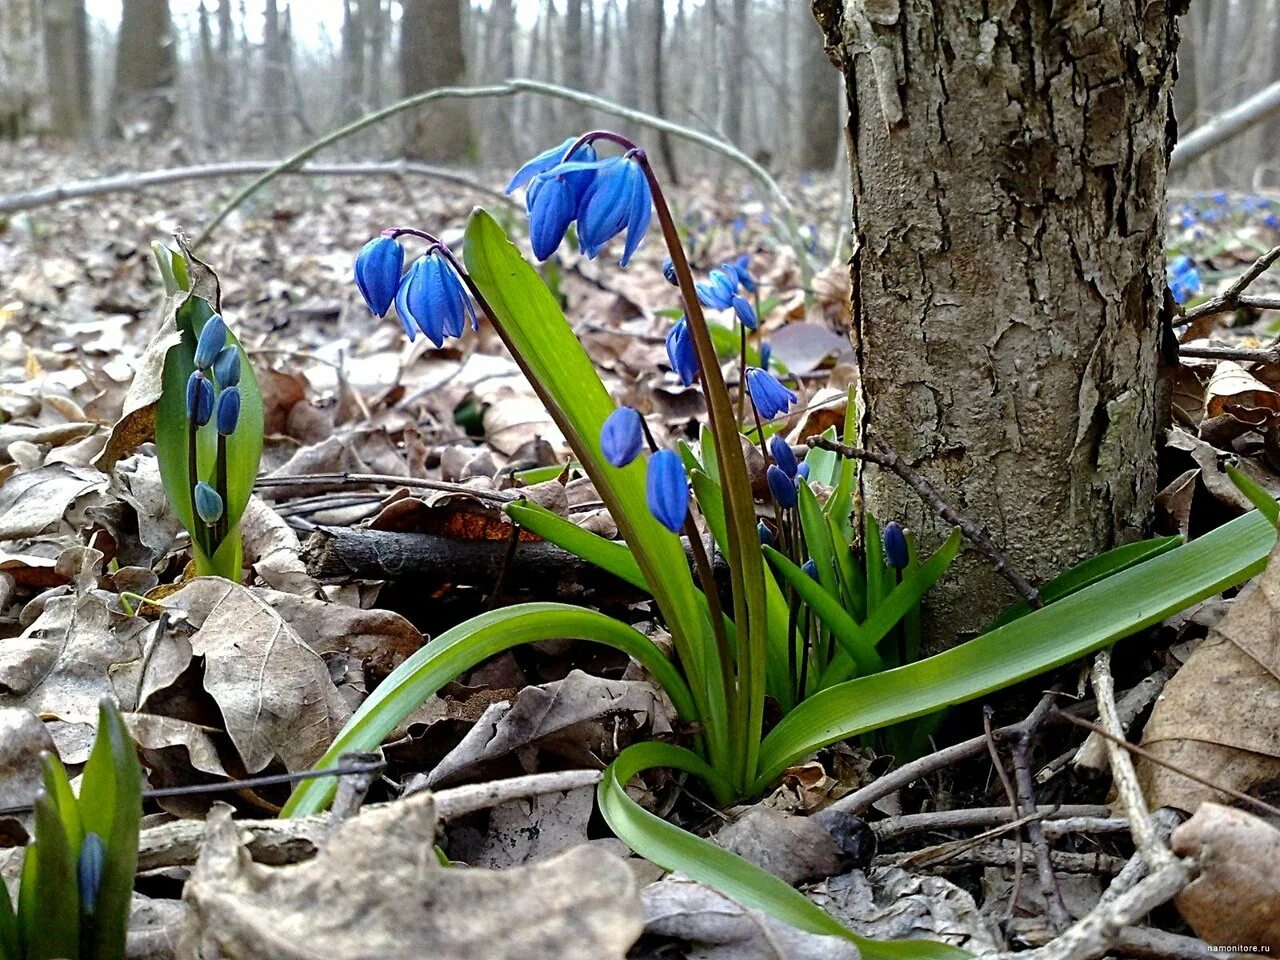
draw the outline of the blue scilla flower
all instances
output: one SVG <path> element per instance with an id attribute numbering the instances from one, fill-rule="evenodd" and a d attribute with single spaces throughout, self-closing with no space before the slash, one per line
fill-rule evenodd
<path id="1" fill-rule="evenodd" d="M 531 182 L 535 177 L 548 171 L 565 161 L 565 154 L 578 138 L 571 136 L 558 145 L 534 157 L 519 168 L 504 191 L 509 194 Z M 569 161 L 596 161 L 596 152 L 590 144 L 585 144 L 575 149 Z"/>
<path id="2" fill-rule="evenodd" d="M 799 462 L 797 469 L 797 478 L 807 480 L 809 477 L 811 468 L 809 462 Z"/>
<path id="3" fill-rule="evenodd" d="M 199 370 L 204 370 L 210 367 L 225 344 L 227 335 L 227 328 L 220 314 L 214 314 L 206 320 L 197 340 L 194 357 L 194 364 Z"/>
<path id="4" fill-rule="evenodd" d="M 762 545 L 772 545 L 774 542 L 774 534 L 771 528 L 762 520 L 757 523 L 757 532 L 759 540 Z"/>
<path id="5" fill-rule="evenodd" d="M 731 304 L 735 315 L 745 328 L 752 331 L 756 330 L 758 323 L 757 315 L 751 303 L 741 295 L 735 294 L 731 300 Z"/>
<path id="6" fill-rule="evenodd" d="M 396 296 L 396 307 L 402 323 L 411 341 L 415 338 L 414 325 L 438 347 L 442 346 L 445 338 L 462 336 L 466 321 L 470 317 L 473 328 L 478 326 L 475 310 L 461 281 L 446 258 L 436 250 L 414 261 L 401 283 Z"/>
<path id="7" fill-rule="evenodd" d="M 777 505 L 783 509 L 790 509 L 796 506 L 797 500 L 797 490 L 794 480 L 782 469 L 776 464 L 770 464 L 766 472 L 766 477 L 770 491 Z"/>
<path id="8" fill-rule="evenodd" d="M 211 525 L 222 517 L 224 507 L 222 498 L 212 486 L 202 481 L 197 483 L 194 489 L 194 501 L 197 514 L 206 525 Z"/>
<path id="9" fill-rule="evenodd" d="M 367 242 L 360 250 L 355 261 L 354 273 L 357 286 L 369 309 L 376 316 L 383 317 L 394 301 L 403 268 L 404 250 L 399 242 L 389 236 L 379 236 Z"/>
<path id="10" fill-rule="evenodd" d="M 214 401 L 214 391 L 211 383 L 202 371 L 196 370 L 190 376 L 187 384 L 186 395 L 187 416 L 197 426 L 203 426 L 208 423 L 213 413 Z"/>
<path id="11" fill-rule="evenodd" d="M 684 468 L 680 458 L 674 451 L 664 449 L 658 451 L 650 457 L 647 470 L 646 489 L 648 506 L 653 516 L 669 530 L 675 533 L 683 527 L 688 511 L 689 493 Z"/>
<path id="12" fill-rule="evenodd" d="M 729 309 L 732 305 L 732 299 L 737 291 L 739 282 L 736 270 L 727 267 L 712 270 L 705 281 L 694 284 L 699 302 L 704 306 L 714 309 Z"/>
<path id="13" fill-rule="evenodd" d="M 791 405 L 798 400 L 797 395 L 785 386 L 773 375 L 757 367 L 748 367 L 747 372 L 747 388 L 753 404 L 760 416 L 766 420 L 771 420 L 789 410 Z"/>
<path id="14" fill-rule="evenodd" d="M 901 570 L 909 564 L 909 551 L 904 531 L 900 524 L 895 521 L 891 521 L 885 525 L 882 534 L 882 539 L 884 555 L 887 563 L 896 569 Z"/>
<path id="15" fill-rule="evenodd" d="M 91 915 L 94 911 L 98 902 L 105 862 L 105 848 L 101 836 L 97 833 L 91 831 L 84 835 L 77 863 L 77 883 L 82 914 Z"/>
<path id="16" fill-rule="evenodd" d="M 757 290 L 755 280 L 750 271 L 750 255 L 744 252 L 727 265 L 732 267 L 742 288 L 753 293 Z"/>
<path id="17" fill-rule="evenodd" d="M 217 383 L 220 388 L 224 388 L 237 386 L 240 380 L 241 368 L 239 351 L 235 345 L 228 345 L 221 350 L 215 359 L 212 368 Z"/>
<path id="18" fill-rule="evenodd" d="M 1167 268 L 1167 280 L 1170 291 L 1176 303 L 1180 305 L 1186 303 L 1202 290 L 1202 286 L 1200 276 L 1191 259 L 1185 255 L 1179 255 L 1170 262 Z"/>
<path id="19" fill-rule="evenodd" d="M 797 474 L 799 464 L 791 447 L 780 434 L 774 434 L 769 443 L 769 451 L 774 461 L 783 472 L 789 477 L 794 478 Z"/>
<path id="20" fill-rule="evenodd" d="M 1262 225 L 1269 229 L 1276 229 L 1280 228 L 1280 216 L 1274 213 L 1267 213 L 1262 219 Z"/>
<path id="21" fill-rule="evenodd" d="M 580 195 L 568 176 L 553 171 L 537 177 L 527 193 L 530 238 L 534 256 L 540 261 L 546 260 L 558 248 L 575 217 Z"/>
<path id="22" fill-rule="evenodd" d="M 237 425 L 241 407 L 241 395 L 238 387 L 232 386 L 224 389 L 219 393 L 216 405 L 215 422 L 218 433 L 223 436 L 229 436 L 234 433 Z"/>
<path id="23" fill-rule="evenodd" d="M 615 467 L 624 467 L 631 463 L 639 454 L 644 444 L 643 424 L 639 413 L 631 407 L 623 406 L 613 411 L 602 425 L 600 438 L 601 448 L 606 460 Z"/>
<path id="24" fill-rule="evenodd" d="M 759 349 L 760 355 L 760 366 L 767 371 L 770 368 L 772 356 L 772 347 L 770 342 L 762 342 Z"/>
<path id="25" fill-rule="evenodd" d="M 815 560 L 811 558 L 804 562 L 801 569 L 806 574 L 815 581 L 819 579 L 818 568 Z"/>
<path id="26" fill-rule="evenodd" d="M 627 235 L 619 265 L 625 267 L 640 244 L 649 226 L 652 210 L 651 190 L 640 162 L 632 153 L 592 163 L 566 163 L 557 169 L 566 172 L 594 169 L 594 178 L 581 196 L 576 215 L 580 247 L 583 254 L 593 260 L 608 242 L 625 230 Z"/>
<path id="27" fill-rule="evenodd" d="M 668 256 L 663 259 L 662 270 L 663 274 L 667 281 L 673 286 L 679 286 L 679 280 L 671 257 Z"/>
<path id="28" fill-rule="evenodd" d="M 1229 195 L 1224 191 L 1216 191 L 1211 195 L 1211 199 L 1216 203 L 1220 205 L 1226 205 L 1229 201 Z"/>
<path id="29" fill-rule="evenodd" d="M 686 318 L 682 316 L 673 326 L 666 339 L 666 347 L 670 365 L 685 386 L 690 386 L 697 377 L 699 366 L 695 348 Z"/>

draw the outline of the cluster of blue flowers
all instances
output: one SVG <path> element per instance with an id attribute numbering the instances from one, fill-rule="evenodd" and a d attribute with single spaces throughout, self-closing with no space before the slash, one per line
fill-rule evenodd
<path id="1" fill-rule="evenodd" d="M 1166 269 L 1166 277 L 1169 288 L 1175 302 L 1180 305 L 1185 304 L 1202 291 L 1202 285 L 1199 273 L 1190 257 L 1186 255 L 1179 255 L 1169 262 Z"/>
<path id="2" fill-rule="evenodd" d="M 1225 224 L 1241 227 L 1253 224 L 1272 230 L 1280 230 L 1280 218 L 1275 211 L 1275 202 L 1269 198 L 1251 194 L 1234 200 L 1225 190 L 1209 193 L 1197 193 L 1188 201 L 1183 201 L 1170 209 L 1170 221 L 1173 227 L 1187 232 L 1192 240 L 1204 239 L 1208 234 L 1204 227 L 1218 227 Z"/>
<path id="3" fill-rule="evenodd" d="M 774 462 L 766 469 L 766 479 L 775 503 L 782 509 L 791 509 L 797 505 L 797 486 L 809 476 L 809 463 L 799 461 L 791 447 L 782 436 L 776 434 L 770 440 L 768 450 Z"/>
<path id="4" fill-rule="evenodd" d="M 411 343 L 419 330 L 438 348 L 442 346 L 446 337 L 461 337 L 469 318 L 473 330 L 478 328 L 478 317 L 474 306 L 453 264 L 439 246 L 434 246 L 412 263 L 407 272 L 403 271 L 404 249 L 392 233 L 386 233 L 367 242 L 357 256 L 355 267 L 356 283 L 368 307 L 375 316 L 383 317 L 394 302 L 400 320 Z"/>
<path id="5" fill-rule="evenodd" d="M 203 427 L 213 419 L 219 437 L 230 437 L 235 431 L 240 417 L 241 401 L 239 386 L 241 371 L 239 349 L 233 344 L 227 343 L 227 328 L 222 317 L 215 313 L 205 323 L 197 340 L 194 356 L 195 369 L 188 379 L 186 391 L 186 405 L 188 418 L 195 427 Z M 223 497 L 209 484 L 199 480 L 193 489 L 196 512 L 206 524 L 211 525 L 220 519 L 224 511 Z"/>

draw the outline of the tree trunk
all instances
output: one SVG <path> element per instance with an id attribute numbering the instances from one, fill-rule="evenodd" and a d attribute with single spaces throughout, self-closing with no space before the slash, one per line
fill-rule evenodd
<path id="1" fill-rule="evenodd" d="M 465 61 L 462 32 L 462 0 L 404 0 L 400 48 L 400 69 L 403 96 L 408 96 L 438 87 L 465 83 Z M 460 162 L 475 159 L 476 151 L 467 101 L 446 100 L 433 103 L 412 113 L 405 148 L 406 157 L 427 162 Z"/>
<path id="2" fill-rule="evenodd" d="M 117 52 L 110 127 L 115 135 L 134 134 L 154 135 L 167 129 L 174 111 L 175 54 L 167 0 L 124 0 Z"/>
<path id="3" fill-rule="evenodd" d="M 840 57 L 848 93 L 853 205 L 852 313 L 866 441 L 886 443 L 918 468 L 957 510 L 984 524 L 1027 578 L 1039 583 L 1085 557 L 1143 535 L 1148 529 L 1155 484 L 1157 333 L 1164 288 L 1164 206 L 1168 157 L 1175 134 L 1171 100 L 1181 3 L 1153 5 L 1141 0 L 991 3 L 984 19 L 969 0 L 816 0 L 815 13 Z M 931 648 L 948 647 L 983 625 L 1014 597 L 1004 581 L 973 550 L 967 550 L 926 607 Z M 944 534 L 943 524 L 893 475 L 869 466 L 861 476 L 865 508 L 882 521 L 902 520 L 932 549 Z"/>
<path id="4" fill-rule="evenodd" d="M 726 83 L 728 94 L 724 99 L 723 132 L 729 142 L 738 147 L 743 148 L 743 102 L 750 92 L 746 83 L 746 63 L 749 46 L 749 10 L 747 0 L 733 0 L 732 11 L 733 20 L 726 31 L 730 40 L 726 70 Z"/>
<path id="5" fill-rule="evenodd" d="M 840 97 L 839 78 L 824 50 L 824 32 L 811 20 L 800 27 L 800 76 L 801 98 L 804 108 L 799 115 L 798 164 L 803 171 L 829 170 L 835 159 L 839 134 Z"/>
<path id="6" fill-rule="evenodd" d="M 387 42 L 389 13 L 386 9 L 383 0 L 360 0 L 363 16 L 366 22 L 365 31 L 369 38 L 369 50 L 367 58 L 367 81 L 365 88 L 369 106 L 373 109 L 381 108 L 383 104 L 383 52 Z"/>
<path id="7" fill-rule="evenodd" d="M 562 84 L 572 89 L 583 91 L 587 90 L 585 62 L 583 54 L 584 45 L 583 28 L 583 0 L 566 0 L 562 70 Z M 566 127 L 572 131 L 578 132 L 586 130 L 586 110 L 581 104 L 567 103 Z"/>
<path id="8" fill-rule="evenodd" d="M 87 19 L 84 0 L 46 0 L 43 6 L 43 25 L 46 77 L 49 96 L 51 125 L 53 132 L 60 136 L 73 139 L 80 138 L 87 133 L 92 110 L 89 70 Z"/>
<path id="9" fill-rule="evenodd" d="M 651 71 L 654 95 L 653 109 L 657 116 L 666 118 L 668 114 L 666 95 L 666 61 L 664 45 L 666 18 L 664 0 L 653 0 L 652 5 L 653 25 Z M 656 135 L 659 153 L 668 179 L 674 185 L 680 185 L 671 136 L 665 131 L 658 131 Z"/>
<path id="10" fill-rule="evenodd" d="M 343 80 L 341 115 L 348 121 L 356 119 L 363 113 L 365 96 L 364 86 L 365 76 L 365 11 L 361 10 L 360 0 L 343 0 L 342 50 Z"/>

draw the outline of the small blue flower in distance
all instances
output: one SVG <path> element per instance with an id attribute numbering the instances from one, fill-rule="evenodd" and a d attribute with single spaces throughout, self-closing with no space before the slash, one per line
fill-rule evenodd
<path id="1" fill-rule="evenodd" d="M 747 372 L 747 386 L 753 405 L 762 418 L 768 421 L 788 411 L 791 405 L 798 400 L 797 395 L 786 387 L 773 375 L 757 367 L 748 367 Z"/>
<path id="2" fill-rule="evenodd" d="M 652 195 L 643 169 L 634 154 L 611 157 L 593 164 L 563 164 L 560 170 L 595 169 L 594 178 L 581 197 L 576 214 L 580 247 L 583 254 L 593 260 L 608 242 L 625 230 L 626 240 L 619 265 L 625 267 L 640 244 L 649 226 L 652 210 Z"/>
<path id="3" fill-rule="evenodd" d="M 1220 205 L 1226 205 L 1229 201 L 1229 195 L 1224 191 L 1216 191 L 1211 195 L 1211 199 L 1216 203 Z"/>
<path id="4" fill-rule="evenodd" d="M 241 396 L 237 386 L 224 388 L 218 395 L 216 407 L 215 422 L 218 433 L 223 436 L 229 436 L 234 433 L 237 425 L 241 407 Z"/>
<path id="5" fill-rule="evenodd" d="M 774 461 L 787 476 L 793 478 L 797 475 L 798 467 L 798 461 L 791 447 L 780 434 L 775 434 L 769 441 L 769 451 Z"/>
<path id="6" fill-rule="evenodd" d="M 704 306 L 714 309 L 729 309 L 732 305 L 732 299 L 737 291 L 739 282 L 736 270 L 720 268 L 712 270 L 706 281 L 695 284 L 695 288 L 699 302 Z"/>
<path id="7" fill-rule="evenodd" d="M 762 342 L 760 345 L 760 364 L 763 369 L 768 370 L 771 364 L 772 352 L 772 347 L 770 342 Z"/>
<path id="8" fill-rule="evenodd" d="M 602 451 L 606 460 L 615 467 L 625 467 L 639 455 L 644 443 L 643 425 L 639 413 L 631 407 L 623 406 L 613 411 L 602 425 L 600 439 Z"/>
<path id="9" fill-rule="evenodd" d="M 735 240 L 739 239 L 748 226 L 745 217 L 739 216 L 734 219 L 731 223 L 731 230 Z"/>
<path id="10" fill-rule="evenodd" d="M 196 370 L 190 375 L 186 390 L 186 404 L 188 417 L 197 426 L 203 426 L 208 423 L 213 413 L 214 401 L 214 391 L 211 383 L 202 371 Z"/>
<path id="11" fill-rule="evenodd" d="M 743 289 L 753 293 L 757 290 L 754 277 L 750 274 L 750 255 L 744 252 L 727 265 L 732 267 L 737 276 L 739 282 Z"/>
<path id="12" fill-rule="evenodd" d="M 770 464 L 766 472 L 766 478 L 772 495 L 779 508 L 788 509 L 795 507 L 797 500 L 797 490 L 794 480 L 775 464 Z"/>
<path id="13" fill-rule="evenodd" d="M 401 283 L 396 298 L 396 307 L 402 323 L 411 341 L 415 338 L 414 325 L 425 334 L 436 347 L 442 347 L 445 337 L 460 337 L 465 329 L 466 319 L 470 317 L 474 329 L 478 324 L 474 309 L 461 281 L 446 258 L 436 250 L 414 261 Z"/>
<path id="14" fill-rule="evenodd" d="M 226 325 L 220 314 L 214 314 L 206 320 L 197 340 L 194 357 L 194 365 L 201 370 L 209 368 L 225 345 L 227 333 Z"/>
<path id="15" fill-rule="evenodd" d="M 699 367 L 695 348 L 686 318 L 682 316 L 673 326 L 666 339 L 666 347 L 670 365 L 685 386 L 691 386 L 697 377 Z"/>
<path id="16" fill-rule="evenodd" d="M 1183 255 L 1179 255 L 1170 262 L 1167 268 L 1167 280 L 1171 294 L 1178 305 L 1186 303 L 1201 291 L 1202 286 L 1199 274 L 1190 257 Z"/>
<path id="17" fill-rule="evenodd" d="M 530 239 L 534 255 L 537 260 L 544 261 L 558 248 L 575 217 L 579 196 L 568 176 L 553 172 L 541 175 L 535 180 L 536 188 L 532 185 L 527 193 Z"/>
<path id="18" fill-rule="evenodd" d="M 647 500 L 650 511 L 661 524 L 674 533 L 680 531 L 684 524 L 688 510 L 689 494 L 685 472 L 679 455 L 670 450 L 663 449 L 658 451 L 650 457 L 647 470 L 646 485 Z"/>
<path id="19" fill-rule="evenodd" d="M 797 477 L 806 480 L 810 477 L 810 465 L 807 461 L 799 463 L 797 470 Z"/>
<path id="20" fill-rule="evenodd" d="M 772 545 L 774 542 L 774 534 L 771 528 L 762 521 L 758 521 L 757 532 L 759 540 L 762 545 Z"/>
<path id="21" fill-rule="evenodd" d="M 98 901 L 105 862 L 105 849 L 101 836 L 97 833 L 91 831 L 84 835 L 77 863 L 77 881 L 81 910 L 86 915 L 92 915 Z"/>
<path id="22" fill-rule="evenodd" d="M 559 165 L 566 160 L 565 154 L 578 138 L 570 137 L 558 145 L 537 155 L 519 168 L 505 189 L 507 195 L 529 183 L 536 177 Z M 596 153 L 590 143 L 577 148 L 568 160 L 589 162 L 596 160 Z"/>
<path id="23" fill-rule="evenodd" d="M 816 581 L 818 580 L 818 570 L 816 561 L 811 558 L 806 560 L 801 569 L 812 579 Z"/>
<path id="24" fill-rule="evenodd" d="M 194 500 L 197 514 L 206 525 L 211 525 L 221 518 L 224 509 L 222 498 L 212 486 L 205 482 L 201 481 L 194 487 Z"/>
<path id="25" fill-rule="evenodd" d="M 218 387 L 223 388 L 237 386 L 240 379 L 241 368 L 239 351 L 235 345 L 228 345 L 221 350 L 215 359 L 212 368 Z"/>
<path id="26" fill-rule="evenodd" d="M 739 294 L 734 294 L 731 303 L 735 315 L 745 328 L 752 331 L 756 330 L 758 323 L 758 319 L 752 304 Z"/>
<path id="27" fill-rule="evenodd" d="M 663 261 L 662 268 L 663 275 L 670 284 L 678 287 L 679 283 L 678 277 L 671 256 L 666 256 Z"/>
<path id="28" fill-rule="evenodd" d="M 391 237 L 379 236 L 367 242 L 358 253 L 355 263 L 354 273 L 357 286 L 368 307 L 375 316 L 384 317 L 394 300 L 403 269 L 404 251 L 400 243 Z"/>
<path id="29" fill-rule="evenodd" d="M 885 525 L 882 534 L 883 550 L 887 564 L 899 570 L 903 569 L 909 564 L 909 553 L 904 531 L 900 524 L 895 521 L 891 521 Z"/>

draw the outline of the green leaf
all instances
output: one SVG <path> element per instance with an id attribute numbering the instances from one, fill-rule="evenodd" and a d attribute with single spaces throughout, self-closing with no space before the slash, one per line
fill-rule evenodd
<path id="1" fill-rule="evenodd" d="M 814 561 L 817 568 L 819 585 L 833 598 L 839 597 L 840 593 L 837 581 L 835 549 L 827 522 L 827 517 L 808 483 L 802 481 L 797 488 L 797 507 L 809 555 Z"/>
<path id="2" fill-rule="evenodd" d="M 24 960 L 19 922 L 18 917 L 15 912 L 7 887 L 0 882 L 0 960 Z"/>
<path id="3" fill-rule="evenodd" d="M 1228 465 L 1226 470 L 1231 480 L 1261 513 L 1273 524 L 1280 522 L 1280 504 L 1269 492 L 1253 479 L 1233 465 Z"/>
<path id="4" fill-rule="evenodd" d="M 648 590 L 648 582 L 627 545 L 622 542 L 608 540 L 532 502 L 520 502 L 507 505 L 506 511 L 520 526 L 628 583 L 642 590 Z"/>
<path id="5" fill-rule="evenodd" d="M 23 876 L 24 888 L 29 879 L 34 885 L 34 895 L 28 900 L 24 894 L 22 926 L 25 935 L 27 960 L 54 960 L 79 957 L 80 915 L 76 862 L 73 858 L 61 820 L 50 796 L 43 793 L 36 799 L 34 814 L 37 858 L 32 877 Z"/>
<path id="6" fill-rule="evenodd" d="M 874 941 L 855 934 L 788 884 L 725 849 L 689 833 L 644 810 L 628 796 L 624 787 L 633 777 L 649 768 L 667 767 L 686 771 L 706 780 L 718 775 L 694 753 L 672 745 L 650 742 L 629 746 L 609 765 L 597 790 L 598 805 L 610 828 L 639 855 L 667 869 L 678 870 L 750 908 L 757 909 L 778 920 L 814 934 L 837 936 L 855 943 L 865 960 L 949 960 L 971 956 L 960 949 L 925 940 L 886 942 Z"/>
<path id="7" fill-rule="evenodd" d="M 649 639 L 629 626 L 596 611 L 558 603 L 526 603 L 487 612 L 450 629 L 414 653 L 394 670 L 359 707 L 315 766 L 322 769 L 334 767 L 343 753 L 375 750 L 392 730 L 432 695 L 463 672 L 495 654 L 521 644 L 554 639 L 573 639 L 597 642 L 620 650 L 639 661 L 667 692 L 681 718 L 691 723 L 700 719 L 692 695 L 677 669 Z M 320 812 L 327 805 L 335 786 L 333 778 L 323 777 L 299 783 L 283 810 L 281 816 L 300 816 Z"/>
<path id="8" fill-rule="evenodd" d="M 79 807 L 66 771 L 59 760 L 50 753 L 44 753 L 41 758 L 43 785 L 60 817 L 68 843 L 74 857 L 78 857 L 84 833 Z"/>
<path id="9" fill-rule="evenodd" d="M 828 744 L 991 693 L 1092 652 L 1146 628 L 1200 600 L 1237 585 L 1265 568 L 1267 557 L 1276 542 L 1276 527 L 1259 512 L 1250 512 L 1200 538 L 1087 587 L 1041 609 L 935 656 L 873 676 L 863 677 L 825 689 L 791 711 L 764 739 L 755 791 L 763 791 L 791 763 Z"/>

